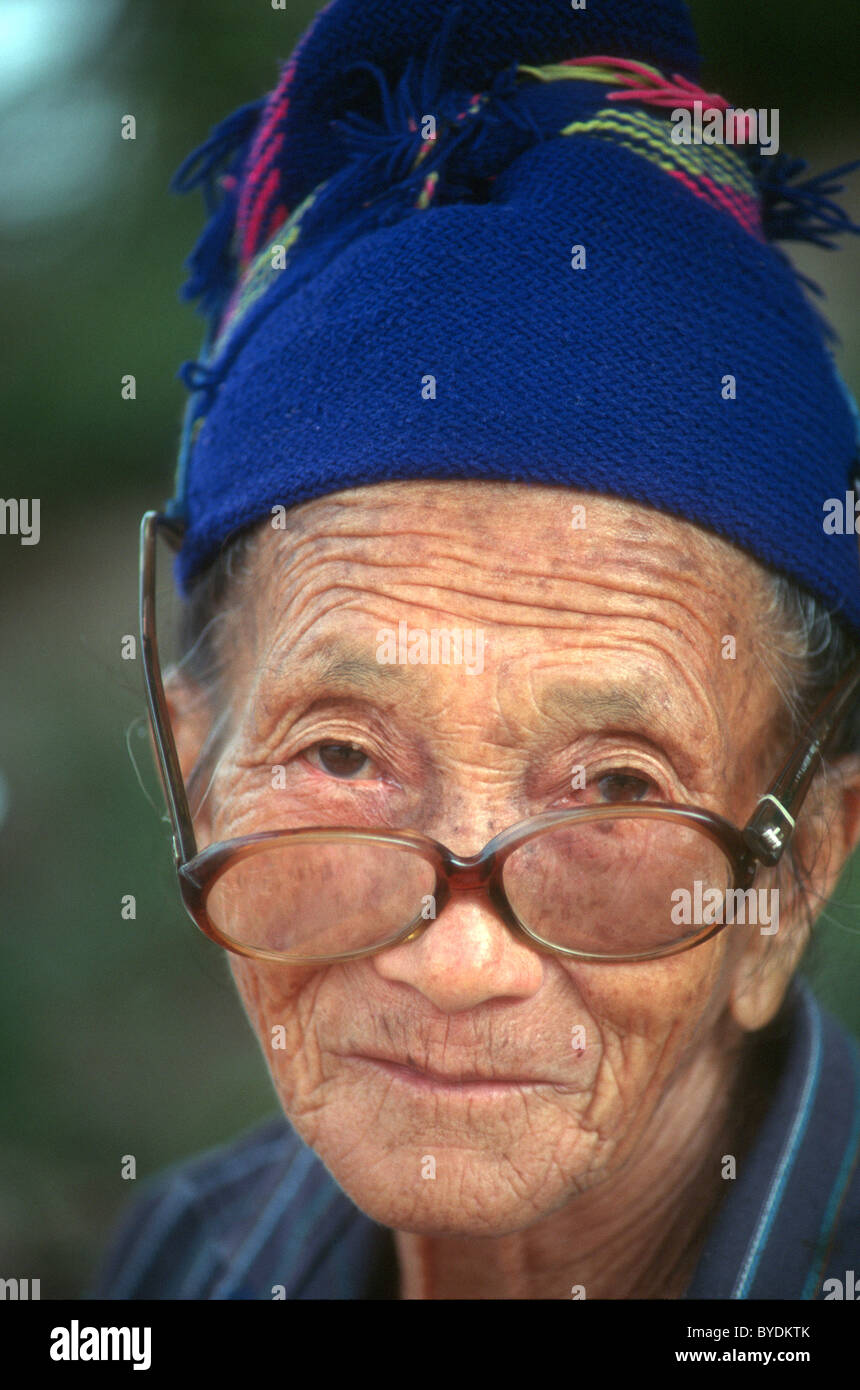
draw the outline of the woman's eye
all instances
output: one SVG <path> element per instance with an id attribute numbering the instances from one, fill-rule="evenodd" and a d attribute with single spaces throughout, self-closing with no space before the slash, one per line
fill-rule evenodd
<path id="1" fill-rule="evenodd" d="M 362 748 L 345 742 L 327 742 L 318 744 L 306 750 L 305 756 L 312 764 L 331 776 L 344 780 L 357 779 L 363 774 L 367 777 L 374 774 L 369 770 L 372 766 L 371 760 Z"/>
<path id="2" fill-rule="evenodd" d="M 626 772 L 614 772 L 602 775 L 596 782 L 601 795 L 606 802 L 622 802 L 637 801 L 645 797 L 652 786 L 650 779 Z"/>

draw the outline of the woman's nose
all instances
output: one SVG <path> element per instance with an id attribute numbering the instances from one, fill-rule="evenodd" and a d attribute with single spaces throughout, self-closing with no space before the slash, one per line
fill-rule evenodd
<path id="1" fill-rule="evenodd" d="M 460 1013 L 493 999 L 525 999 L 537 992 L 543 980 L 545 960 L 534 948 L 512 934 L 481 892 L 456 892 L 430 926 L 418 938 L 398 945 L 371 958 L 374 967 L 383 978 L 412 986 L 443 1012 Z"/>

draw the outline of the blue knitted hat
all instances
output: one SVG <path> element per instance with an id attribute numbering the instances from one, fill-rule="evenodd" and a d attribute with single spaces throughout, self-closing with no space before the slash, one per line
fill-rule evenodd
<path id="1" fill-rule="evenodd" d="M 803 238 L 828 247 L 835 232 L 857 230 L 833 200 L 842 170 L 797 185 L 804 164 L 744 143 L 742 122 L 732 144 L 676 143 L 678 109 L 720 110 L 731 130 L 729 103 L 698 88 L 697 42 L 683 0 L 593 0 L 582 10 L 563 0 L 435 0 L 330 0 L 305 34 L 272 94 L 235 112 L 181 168 L 173 187 L 204 186 L 211 218 L 191 258 L 187 297 L 198 297 L 210 323 L 201 359 L 182 368 L 190 396 L 172 512 L 186 523 L 177 576 L 185 591 L 231 535 L 285 506 L 350 487 L 400 478 L 501 479 L 560 485 L 637 500 L 711 529 L 810 589 L 860 631 L 860 567 L 851 516 L 843 534 L 825 529 L 827 503 L 853 489 L 857 455 L 857 412 L 834 367 L 826 329 L 776 239 Z"/>

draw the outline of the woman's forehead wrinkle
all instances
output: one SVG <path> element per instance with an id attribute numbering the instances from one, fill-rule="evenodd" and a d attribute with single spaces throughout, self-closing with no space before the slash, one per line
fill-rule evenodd
<path id="1" fill-rule="evenodd" d="M 381 506 L 378 498 L 352 499 L 350 506 L 307 504 L 300 531 L 272 532 L 271 545 L 283 541 L 288 555 L 269 550 L 266 572 L 294 582 L 317 564 L 402 568 L 422 577 L 435 568 L 449 579 L 453 567 L 462 569 L 461 579 L 474 572 L 497 589 L 499 579 L 544 585 L 557 574 L 573 577 L 601 571 L 632 593 L 648 589 L 661 574 L 670 574 L 696 594 L 710 590 L 715 562 L 728 560 L 728 544 L 697 532 L 689 523 L 672 518 L 638 520 L 628 504 L 589 498 L 592 514 L 587 531 L 573 532 L 565 525 L 568 505 L 523 488 L 515 508 L 508 488 L 485 484 L 477 497 L 465 485 L 463 497 L 442 492 L 429 515 L 410 484 L 405 485 L 398 505 Z M 735 569 L 746 558 L 732 551 Z"/>
<path id="2" fill-rule="evenodd" d="M 675 584 L 671 571 L 652 572 L 647 586 L 641 575 L 633 585 L 629 571 L 588 564 L 563 566 L 556 555 L 535 556 L 530 571 L 508 567 L 503 574 L 478 558 L 455 562 L 448 556 L 413 558 L 385 551 L 381 539 L 375 553 L 308 556 L 301 564 L 281 570 L 266 605 L 275 622 L 294 622 L 300 632 L 324 617 L 337 619 L 342 609 L 341 626 L 359 628 L 358 606 L 383 619 L 386 607 L 423 609 L 443 617 L 473 618 L 510 627 L 578 627 L 600 616 L 637 623 L 652 620 L 697 642 L 701 639 L 689 629 L 709 626 L 704 587 L 698 591 Z"/>
<path id="3" fill-rule="evenodd" d="M 634 664 L 671 705 L 672 716 L 651 701 L 651 723 L 705 720 L 712 738 L 735 704 L 733 691 L 748 648 L 747 618 L 756 566 L 725 543 L 678 519 L 655 515 L 619 500 L 590 498 L 588 531 L 571 533 L 563 524 L 567 499 L 510 485 L 475 484 L 456 491 L 443 487 L 421 531 L 427 485 L 420 483 L 357 490 L 353 495 L 305 504 L 283 532 L 266 527 L 253 594 L 262 608 L 266 667 L 303 674 L 293 660 L 319 641 L 330 650 L 335 639 L 354 648 L 333 660 L 358 661 L 355 680 L 368 691 L 382 694 L 403 671 L 398 665 L 379 666 L 373 659 L 380 624 L 487 625 L 487 672 L 494 668 L 493 646 L 505 667 L 510 652 L 535 675 L 546 665 L 580 665 L 583 658 L 605 661 L 614 684 Z M 530 633 L 575 633 L 576 653 L 549 652 L 544 636 L 532 651 L 523 646 Z M 738 662 L 721 661 L 720 638 L 728 631 L 737 638 Z M 310 679 L 327 681 L 318 655 Z M 509 542 L 504 548 L 493 543 L 504 530 Z M 475 505 L 480 498 L 481 525 L 475 526 Z M 533 706 L 538 691 L 522 691 Z M 570 707 L 563 692 L 556 709 Z M 500 707 L 510 703 L 500 688 Z"/>

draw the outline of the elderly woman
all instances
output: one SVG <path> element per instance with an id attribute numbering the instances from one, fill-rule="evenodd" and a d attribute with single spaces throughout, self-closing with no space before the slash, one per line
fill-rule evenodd
<path id="1" fill-rule="evenodd" d="M 203 359 L 184 369 L 191 392 L 175 501 L 143 526 L 142 625 L 152 726 L 167 798 L 183 901 L 197 924 L 225 949 L 285 1115 L 158 1180 L 128 1217 L 97 1291 L 112 1298 L 827 1298 L 860 1255 L 860 1141 L 856 1046 L 821 1010 L 796 973 L 813 924 L 860 834 L 860 771 L 851 724 L 859 687 L 860 580 L 851 508 L 857 427 L 818 318 L 774 240 L 850 229 L 827 184 L 790 185 L 798 167 L 755 141 L 755 117 L 698 88 L 696 41 L 682 0 L 617 0 L 589 8 L 480 0 L 465 6 L 334 0 L 317 17 L 269 98 L 239 110 L 179 172 L 179 187 L 205 184 L 212 213 L 187 286 L 211 317 Z M 154 608 L 156 536 L 173 539 L 186 611 L 186 657 L 161 684 Z"/>

